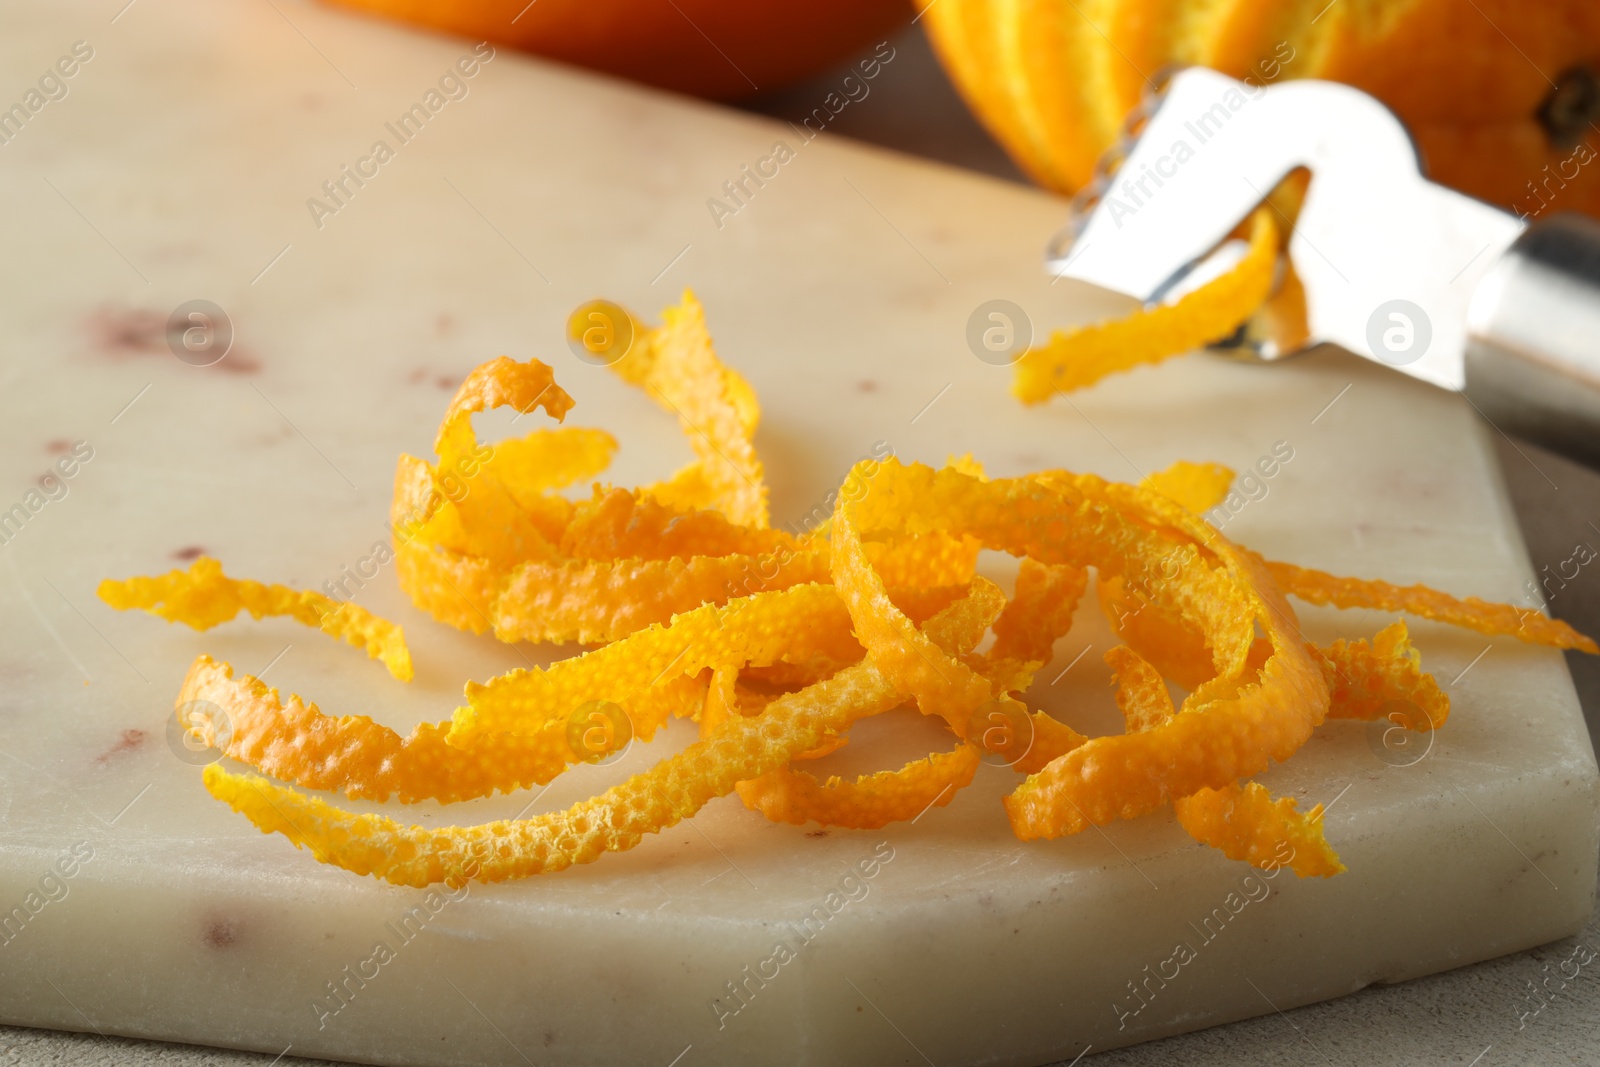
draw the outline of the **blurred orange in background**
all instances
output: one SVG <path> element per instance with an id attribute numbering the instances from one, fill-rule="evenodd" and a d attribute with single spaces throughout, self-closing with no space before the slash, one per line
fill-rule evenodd
<path id="1" fill-rule="evenodd" d="M 1202 65 L 1257 82 L 1310 77 L 1343 81 L 1370 92 L 1394 109 L 1413 131 L 1429 173 L 1438 180 L 1531 217 L 1549 210 L 1600 211 L 1600 0 L 1010 0 L 920 0 L 933 46 L 971 108 L 1029 176 L 1048 188 L 1069 194 L 1088 181 L 1098 156 L 1119 137 L 1123 117 L 1141 98 L 1154 74 L 1170 65 Z"/>
<path id="2" fill-rule="evenodd" d="M 469 37 L 521 48 L 555 60 L 605 72 L 661 88 L 716 99 L 730 99 L 776 89 L 823 69 L 888 36 L 914 13 L 907 0 L 808 0 L 804 4 L 754 0 L 371 0 L 335 0 L 335 2 Z"/>
<path id="3" fill-rule="evenodd" d="M 1023 170 L 1042 186 L 1068 195 L 1083 185 L 1158 71 L 1171 65 L 1203 65 L 1259 82 L 1308 77 L 1342 80 L 1372 93 L 1398 112 L 1413 132 L 1432 177 L 1532 218 L 1550 210 L 1600 211 L 1600 27 L 1600 0 L 915 0 L 937 54 L 972 110 Z M 891 35 L 912 13 L 911 0 L 810 0 L 805 4 L 717 0 L 337 0 L 345 5 L 515 47 L 670 90 L 725 100 L 780 89 Z"/>

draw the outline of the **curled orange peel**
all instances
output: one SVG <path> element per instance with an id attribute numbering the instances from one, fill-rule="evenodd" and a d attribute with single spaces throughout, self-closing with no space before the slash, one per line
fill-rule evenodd
<path id="1" fill-rule="evenodd" d="M 1288 864 L 1300 877 L 1331 876 L 1346 869 L 1323 835 L 1320 805 L 1302 814 L 1290 798 L 1274 799 L 1260 783 L 1236 781 L 1217 788 L 1204 788 L 1172 800 L 1178 823 L 1198 841 L 1218 849 L 1227 857 L 1269 869 Z M 1113 670 L 1118 704 L 1131 734 L 1154 729 L 1170 721 L 1176 713 L 1163 679 L 1150 664 L 1124 645 L 1107 652 L 1105 660 Z"/>
<path id="2" fill-rule="evenodd" d="M 367 652 L 373 658 L 380 660 L 393 676 L 402 681 L 411 681 L 414 670 L 402 628 L 349 601 L 338 601 L 314 591 L 297 591 L 282 585 L 226 577 L 219 562 L 202 555 L 185 571 L 175 569 L 162 576 L 102 580 L 96 591 L 100 599 L 116 610 L 141 609 L 171 622 L 180 622 L 202 632 L 231 619 L 244 610 L 257 619 L 270 616 L 288 617 Z"/>
<path id="3" fill-rule="evenodd" d="M 468 682 L 465 705 L 455 712 L 450 734 L 453 743 L 477 735 L 525 732 L 589 699 L 607 699 L 621 704 L 672 677 L 782 662 L 787 658 L 805 661 L 820 655 L 841 662 L 859 661 L 861 650 L 849 633 L 847 615 L 830 585 L 810 584 L 741 598 L 724 605 L 705 605 L 592 651 L 542 669 L 514 670 L 483 684 Z"/>
<path id="4" fill-rule="evenodd" d="M 1202 789 L 1178 800 L 1173 804 L 1180 823 L 1195 839 L 1218 849 L 1226 856 L 1268 870 L 1287 865 L 1300 877 L 1331 877 L 1347 869 L 1324 837 L 1322 824 L 1323 806 L 1319 803 L 1304 813 L 1298 810 L 1293 798 L 1274 798 L 1261 783 L 1249 782 L 1218 789 Z"/>
<path id="5" fill-rule="evenodd" d="M 1109 546 L 1096 542 L 1090 560 L 1100 572 L 1147 584 L 1153 604 L 1183 613 L 1206 637 L 1216 674 L 1191 691 L 1179 716 L 1139 734 L 1095 738 L 1031 776 L 1005 801 L 1014 829 L 1023 839 L 1077 831 L 1086 825 L 1153 810 L 1169 799 L 1259 773 L 1273 760 L 1287 760 L 1325 716 L 1329 699 L 1324 679 L 1299 638 L 1294 614 L 1255 560 L 1174 502 L 1157 493 L 1080 478 L 1079 513 L 1103 502 L 1119 501 L 1139 523 L 1108 506 L 1101 514 L 1119 518 L 1122 528 L 1106 538 L 1125 559 L 1107 558 Z M 1259 627 L 1269 653 L 1257 664 L 1251 663 L 1250 650 Z"/>
<path id="6" fill-rule="evenodd" d="M 663 491 L 668 503 L 682 503 L 686 490 L 698 506 L 717 506 L 732 523 L 762 529 L 768 526 L 767 492 L 763 468 L 754 450 L 753 437 L 760 418 L 754 392 L 744 379 L 716 358 L 702 308 L 691 292 L 686 294 L 681 306 L 665 310 L 663 327 L 643 333 L 648 357 L 636 377 L 627 366 L 631 354 L 619 361 L 619 373 L 642 388 L 663 407 L 676 415 L 697 457 L 697 467 L 691 475 L 680 471 Z"/>
<path id="7" fill-rule="evenodd" d="M 514 878 L 558 869 L 627 848 L 732 792 L 769 820 L 865 828 L 907 820 L 949 803 L 986 765 L 1021 776 L 1003 805 L 1018 838 L 1052 838 L 1171 805 L 1190 834 L 1238 860 L 1323 876 L 1343 868 L 1323 835 L 1319 809 L 1303 812 L 1249 779 L 1293 754 L 1326 719 L 1386 720 L 1412 731 L 1442 727 L 1450 705 L 1397 622 L 1370 639 L 1314 646 L 1302 637 L 1288 598 L 1397 611 L 1559 647 L 1595 648 L 1565 625 L 1518 609 L 1272 563 L 1223 537 L 1200 516 L 1226 494 L 1233 474 L 1220 465 L 1179 463 L 1132 486 L 1060 470 L 992 480 L 969 455 L 938 469 L 888 458 L 858 463 L 835 494 L 829 519 L 804 535 L 770 528 L 763 469 L 752 445 L 760 410 L 748 382 L 716 360 L 699 306 L 689 295 L 658 329 L 630 320 L 634 345 L 610 369 L 677 416 L 697 459 L 666 480 L 637 490 L 600 486 L 573 500 L 556 492 L 602 474 L 617 445 L 603 430 L 541 426 L 495 445 L 477 441 L 471 417 L 496 406 L 563 419 L 573 405 L 546 365 L 500 358 L 473 371 L 445 413 L 433 461 L 401 457 L 392 509 L 398 577 L 415 604 L 445 623 L 509 640 L 578 641 L 598 646 L 552 665 L 471 683 L 449 717 L 402 735 L 364 715 L 333 716 L 202 655 L 189 670 L 179 702 L 208 701 L 224 714 L 184 720 L 228 756 L 269 778 L 207 767 L 205 786 L 268 832 L 281 832 L 323 861 L 406 885 Z M 350 813 L 300 790 L 339 792 L 352 799 L 449 802 L 542 784 L 595 755 L 587 726 L 596 706 L 626 717 L 626 736 L 648 742 L 671 717 L 697 720 L 698 740 L 644 772 L 568 810 L 476 827 L 411 826 L 383 815 Z M 397 627 L 316 595 L 225 578 L 209 559 L 186 573 L 104 584 L 101 595 L 115 607 L 141 607 L 204 629 L 245 610 L 298 617 L 410 671 Z M 1127 730 L 1094 738 L 1025 703 L 1031 682 L 1070 627 L 1091 578 L 1120 646 L 1110 655 Z M 813 774 L 804 765 L 846 744 L 852 723 L 909 703 L 950 731 L 950 743 L 919 760 L 852 779 Z M 1019 558 L 1012 596 L 974 573 L 984 548 Z M 1174 709 L 1168 681 L 1188 694 Z"/>
<path id="8" fill-rule="evenodd" d="M 1331 694 L 1330 718 L 1366 720 L 1390 719 L 1418 733 L 1438 729 L 1446 723 L 1450 709 L 1449 699 L 1432 676 L 1421 670 L 1420 653 L 1410 644 L 1407 626 L 1401 620 L 1380 631 L 1373 639 L 1352 641 L 1341 639 L 1328 646 L 1312 648 L 1313 654 L 1321 663 Z"/>
<path id="9" fill-rule="evenodd" d="M 886 770 L 847 781 L 834 775 L 823 781 L 803 770 L 785 766 L 738 787 L 745 804 L 775 821 L 866 829 L 917 817 L 931 807 L 948 805 L 972 780 L 985 749 L 1020 771 L 1034 770 L 1085 740 L 1081 734 L 1041 712 L 1028 713 L 1020 703 L 1004 699 L 988 701 L 964 727 L 971 739 L 946 752 L 935 752 L 895 770 Z M 1026 558 L 1021 561 L 1015 591 L 992 625 L 996 640 L 986 655 L 968 659 L 1002 692 L 1018 693 L 1028 687 L 1037 668 L 1048 662 L 1054 641 L 1066 633 L 1089 576 L 1082 568 L 1040 564 Z M 795 757 L 802 760 L 826 754 L 847 740 L 842 734 L 834 743 Z"/>

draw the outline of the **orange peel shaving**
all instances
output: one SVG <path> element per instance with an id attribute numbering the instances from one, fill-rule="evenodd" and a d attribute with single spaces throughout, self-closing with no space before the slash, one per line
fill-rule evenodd
<path id="1" fill-rule="evenodd" d="M 1228 337 L 1269 299 L 1279 255 L 1280 233 L 1271 208 L 1263 206 L 1252 213 L 1248 251 L 1234 268 L 1169 304 L 1153 306 L 1122 318 L 1053 333 L 1045 345 L 1027 351 L 1016 361 L 1012 392 L 1024 404 L 1037 404 L 1063 393 L 1086 387 L 1112 374 L 1163 361 Z"/>
<path id="2" fill-rule="evenodd" d="M 949 805 L 959 790 L 970 784 L 979 766 L 979 748 L 964 742 L 952 751 L 931 754 L 894 771 L 881 771 L 847 781 L 833 775 L 824 781 L 805 771 L 781 766 L 758 778 L 738 783 L 737 789 L 746 806 L 772 820 L 800 825 L 812 820 L 823 825 L 857 829 L 876 829 L 894 822 L 914 820 L 932 807 Z"/>
<path id="3" fill-rule="evenodd" d="M 1402 612 L 1468 629 L 1490 636 L 1509 635 L 1525 642 L 1598 654 L 1600 650 L 1594 640 L 1574 630 L 1569 624 L 1514 605 L 1488 602 L 1474 597 L 1459 599 L 1422 585 L 1399 587 L 1383 581 L 1341 577 L 1287 563 L 1269 562 L 1265 564 L 1274 581 L 1287 592 L 1310 603 L 1341 608 L 1364 608 Z"/>
<path id="4" fill-rule="evenodd" d="M 171 622 L 180 622 L 202 632 L 231 619 L 244 610 L 257 619 L 270 616 L 288 617 L 367 652 L 373 658 L 380 660 L 393 676 L 404 682 L 413 678 L 413 666 L 401 627 L 377 616 L 350 601 L 338 601 L 314 591 L 297 591 L 282 585 L 226 577 L 219 561 L 203 556 L 196 559 L 187 571 L 173 570 L 162 576 L 102 580 L 96 591 L 100 599 L 116 610 L 141 609 Z"/>
<path id="5" fill-rule="evenodd" d="M 1196 840 L 1218 849 L 1231 859 L 1243 860 L 1259 867 L 1275 866 L 1287 856 L 1288 865 L 1300 876 L 1331 876 L 1345 869 L 1322 833 L 1321 804 L 1305 813 L 1298 812 L 1292 799 L 1275 799 L 1257 782 L 1234 782 L 1218 788 L 1203 788 L 1172 802 L 1178 821 Z M 1114 672 L 1118 703 L 1131 733 L 1159 728 L 1176 714 L 1162 677 L 1145 661 L 1124 645 L 1107 652 L 1105 659 Z"/>
<path id="6" fill-rule="evenodd" d="M 1160 493 L 1192 513 L 1199 514 L 1215 506 L 1224 500 L 1235 478 L 1235 471 L 1219 463 L 1196 463 L 1180 460 L 1164 470 L 1146 476 L 1140 483 L 1141 487 Z"/>
<path id="7" fill-rule="evenodd" d="M 399 581 L 415 605 L 446 624 L 507 640 L 578 641 L 598 646 L 552 665 L 467 684 L 460 706 L 404 736 L 364 715 L 334 716 L 203 655 L 191 667 L 178 701 L 209 700 L 228 717 L 198 724 L 204 739 L 268 778 L 207 766 L 204 786 L 267 833 L 281 833 L 322 861 L 405 885 L 520 878 L 626 850 L 730 793 L 771 821 L 868 828 L 907 820 L 951 802 L 986 763 L 1021 776 L 1003 804 L 1017 838 L 1052 838 L 1170 806 L 1191 835 L 1236 860 L 1326 877 L 1344 869 L 1323 833 L 1320 806 L 1304 812 L 1249 779 L 1294 754 L 1327 719 L 1388 720 L 1408 730 L 1439 729 L 1450 708 L 1398 621 L 1369 640 L 1305 641 L 1288 599 L 1385 609 L 1563 648 L 1596 649 L 1567 625 L 1509 607 L 1273 563 L 1223 537 L 1200 516 L 1227 493 L 1233 473 L 1217 464 L 1179 463 L 1132 486 L 1058 470 L 993 480 L 968 456 L 940 468 L 870 459 L 852 469 L 827 521 L 804 536 L 770 528 L 764 470 L 752 444 L 760 412 L 750 384 L 718 360 L 692 293 L 655 329 L 630 318 L 632 344 L 610 369 L 676 416 L 697 458 L 668 479 L 639 489 L 598 486 L 576 501 L 556 492 L 602 474 L 617 445 L 602 429 L 540 427 L 495 445 L 477 441 L 471 416 L 501 406 L 563 420 L 573 405 L 546 364 L 499 358 L 472 371 L 448 407 L 435 444 L 436 462 L 401 456 L 391 511 Z M 302 790 L 339 792 L 352 799 L 450 802 L 543 784 L 596 756 L 586 716 L 598 707 L 616 718 L 604 749 L 624 735 L 648 743 L 671 717 L 695 720 L 699 739 L 611 789 L 562 811 L 478 826 L 436 827 L 343 810 Z M 226 578 L 205 559 L 187 572 L 102 584 L 101 596 L 116 608 L 140 607 L 203 630 L 243 611 L 290 615 L 368 650 L 404 678 L 411 672 L 398 626 L 314 594 Z M 1109 653 L 1126 732 L 1092 738 L 1026 703 L 1030 685 L 1072 623 L 1093 575 L 1097 600 L 1123 644 Z M 1151 338 L 1203 341 L 1233 328 L 1224 315 L 1265 285 L 1277 231 L 1258 213 L 1242 267 L 1136 326 L 1095 327 L 1080 344 L 1129 346 L 1096 374 L 1146 359 Z M 846 779 L 803 769 L 845 743 L 854 722 L 909 704 L 950 731 L 951 743 L 905 765 Z M 1012 596 L 975 574 L 980 550 L 1001 550 L 1020 560 Z M 1060 388 L 1060 339 L 1025 359 L 1021 380 Z M 1188 691 L 1175 708 L 1167 683 Z"/>

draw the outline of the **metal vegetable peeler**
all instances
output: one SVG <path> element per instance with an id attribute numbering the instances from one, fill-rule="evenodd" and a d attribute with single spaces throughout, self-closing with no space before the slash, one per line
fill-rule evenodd
<path id="1" fill-rule="evenodd" d="M 1349 86 L 1308 79 L 1256 86 L 1198 67 L 1169 74 L 1129 118 L 1126 136 L 1102 161 L 1095 180 L 1074 200 L 1072 220 L 1046 252 L 1049 271 L 1157 303 L 1224 269 L 1243 243 L 1226 237 L 1293 170 L 1307 167 L 1312 177 L 1288 248 L 1306 289 L 1311 343 L 1331 342 L 1439 387 L 1461 392 L 1495 425 L 1600 468 L 1600 223 L 1583 216 L 1560 213 L 1532 222 L 1431 182 L 1422 175 L 1416 146 L 1396 116 L 1374 98 Z M 1251 355 L 1267 360 L 1291 354 L 1257 343 Z"/>

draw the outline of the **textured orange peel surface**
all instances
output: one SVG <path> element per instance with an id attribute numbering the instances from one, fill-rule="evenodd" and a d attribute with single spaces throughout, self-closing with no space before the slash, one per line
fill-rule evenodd
<path id="1" fill-rule="evenodd" d="M 204 555 L 193 562 L 187 571 L 174 570 L 160 576 L 101 581 L 97 593 L 101 600 L 117 610 L 143 609 L 170 622 L 180 622 L 202 631 L 232 619 L 243 610 L 257 619 L 270 616 L 288 617 L 348 643 L 382 662 L 394 677 L 406 682 L 413 678 L 413 667 L 402 629 L 351 602 L 336 601 L 316 591 L 297 591 L 282 585 L 226 577 L 219 562 Z"/>
<path id="2" fill-rule="evenodd" d="M 1250 220 L 1248 252 L 1233 268 L 1173 302 L 1137 311 L 1127 316 L 1069 330 L 1055 331 L 1044 345 L 1025 352 L 1016 362 L 1012 391 L 1024 404 L 1040 404 L 1057 394 L 1083 388 L 1107 376 L 1165 360 L 1229 337 L 1271 297 L 1279 256 L 1280 228 L 1270 207 L 1260 207 Z"/>
<path id="3" fill-rule="evenodd" d="M 753 444 L 759 412 L 753 389 L 715 355 L 699 304 L 689 294 L 658 329 L 632 321 L 633 345 L 610 369 L 677 417 L 697 459 L 663 482 L 637 490 L 601 486 L 573 500 L 556 492 L 601 474 L 616 448 L 604 430 L 541 426 L 497 445 L 478 442 L 470 416 L 499 406 L 563 420 L 574 405 L 546 364 L 498 358 L 471 373 L 446 411 L 431 461 L 401 456 L 392 511 L 398 579 L 416 606 L 448 625 L 509 640 L 580 641 L 596 647 L 556 663 L 467 684 L 458 708 L 404 736 L 364 715 L 332 715 L 203 655 L 191 667 L 177 702 L 207 701 L 226 712 L 227 731 L 208 721 L 187 726 L 255 775 L 208 765 L 204 786 L 267 833 L 281 833 L 321 861 L 404 885 L 525 878 L 628 849 L 727 794 L 774 822 L 869 828 L 915 819 L 952 802 L 987 763 L 1019 776 L 1003 807 L 1017 838 L 1053 838 L 1169 807 L 1194 839 L 1244 862 L 1326 877 L 1345 869 L 1324 834 L 1320 806 L 1305 812 L 1250 779 L 1293 755 L 1328 718 L 1383 720 L 1419 732 L 1444 726 L 1450 705 L 1397 621 L 1369 640 L 1307 643 L 1287 598 L 1396 611 L 1559 648 L 1596 649 L 1566 624 L 1509 607 L 1270 562 L 1225 538 L 1198 515 L 1228 492 L 1233 472 L 1214 464 L 1179 463 L 1132 486 L 1059 470 L 991 479 L 968 457 L 941 468 L 866 459 L 851 471 L 826 523 L 802 536 L 769 527 L 765 473 Z M 188 572 L 102 583 L 102 599 L 205 629 L 238 614 L 288 615 L 368 651 L 404 680 L 412 673 L 400 628 L 347 602 L 224 576 L 215 560 L 199 560 Z M 560 811 L 477 826 L 422 826 L 342 809 L 308 790 L 373 801 L 456 801 L 542 785 L 635 739 L 646 743 L 674 716 L 695 721 L 699 739 L 599 795 Z M 1027 703 L 1031 684 L 1069 628 L 1091 582 L 1121 644 L 1108 653 L 1125 730 L 1093 737 Z M 948 733 L 950 743 L 904 765 L 851 778 L 811 773 L 804 765 L 848 743 L 853 723 L 903 707 L 912 707 Z M 1021 560 L 1012 595 L 975 573 L 979 550 L 1000 550 Z"/>

